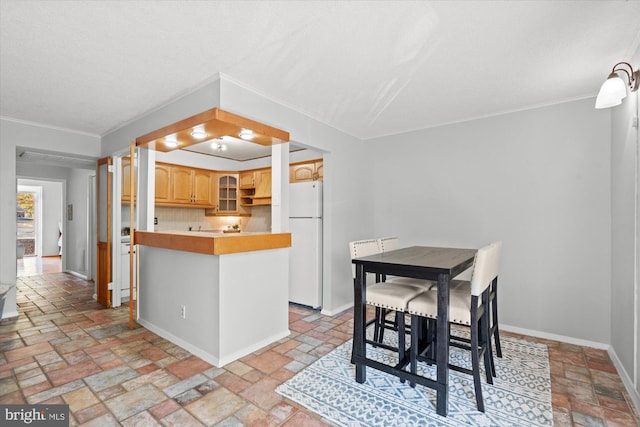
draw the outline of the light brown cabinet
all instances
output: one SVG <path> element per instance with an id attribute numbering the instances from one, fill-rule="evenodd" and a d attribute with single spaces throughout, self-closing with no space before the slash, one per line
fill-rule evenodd
<path id="1" fill-rule="evenodd" d="M 207 170 L 187 167 L 183 166 L 157 163 L 155 174 L 156 178 L 155 199 L 156 205 L 194 207 L 201 207 L 210 208 L 215 206 L 215 172 Z"/>
<path id="2" fill-rule="evenodd" d="M 261 205 L 271 205 L 271 168 L 262 169 L 242 172 L 240 175 L 240 206 L 246 208 Z"/>
<path id="3" fill-rule="evenodd" d="M 240 172 L 239 176 L 240 184 L 240 189 L 255 189 L 255 185 L 254 171 L 242 171 L 244 172 Z"/>
<path id="4" fill-rule="evenodd" d="M 238 191 L 239 174 L 219 173 L 217 175 L 217 199 L 216 214 L 239 214 Z"/>
<path id="5" fill-rule="evenodd" d="M 169 203 L 171 199 L 171 165 L 156 163 L 155 170 L 155 203 L 158 204 Z"/>
<path id="6" fill-rule="evenodd" d="M 323 160 L 316 160 L 307 162 L 294 164 L 290 165 L 289 170 L 289 182 L 292 183 L 312 181 L 323 179 Z"/>
<path id="7" fill-rule="evenodd" d="M 317 161 L 314 163 L 315 167 L 315 171 L 317 176 L 317 180 L 323 181 L 323 161 L 321 160 L 319 161 Z"/>

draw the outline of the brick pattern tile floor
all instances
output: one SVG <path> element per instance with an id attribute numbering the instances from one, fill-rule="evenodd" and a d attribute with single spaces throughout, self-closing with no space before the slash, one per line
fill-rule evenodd
<path id="1" fill-rule="evenodd" d="M 315 311 L 293 306 L 289 308 L 290 336 L 221 368 L 216 368 L 140 326 L 128 330 L 128 308 L 104 309 L 93 300 L 94 284 L 64 273 L 18 277 L 17 301 L 20 317 L 0 322 L 0 404 L 67 403 L 70 407 L 72 426 L 203 426 L 317 426 L 329 424 L 326 420 L 277 394 L 273 389 L 351 337 L 353 318 L 350 310 L 332 317 L 322 315 Z M 611 427 L 640 425 L 638 414 L 606 351 L 524 336 L 509 334 L 527 340 L 545 343 L 549 348 L 555 426 L 596 426 Z"/>

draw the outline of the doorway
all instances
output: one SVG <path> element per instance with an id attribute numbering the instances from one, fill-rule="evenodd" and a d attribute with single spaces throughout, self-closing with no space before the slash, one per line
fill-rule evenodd
<path id="1" fill-rule="evenodd" d="M 44 274 L 43 272 L 57 272 L 62 271 L 62 263 L 63 241 L 62 237 L 63 225 L 63 182 L 19 178 L 16 195 L 16 221 L 17 271 L 18 275 Z"/>
<path id="2" fill-rule="evenodd" d="M 37 244 L 40 240 L 41 206 L 42 188 L 38 186 L 34 186 L 18 185 L 16 205 L 16 222 L 17 256 L 18 258 L 38 256 Z"/>

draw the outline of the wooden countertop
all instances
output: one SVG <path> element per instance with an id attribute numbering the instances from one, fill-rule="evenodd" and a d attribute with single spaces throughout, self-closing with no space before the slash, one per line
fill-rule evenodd
<path id="1" fill-rule="evenodd" d="M 227 233 L 195 232 L 182 232 L 176 231 L 164 232 L 139 231 L 135 230 L 135 244 L 150 246 L 182 251 L 213 255 L 219 255 L 291 247 L 291 233 Z"/>

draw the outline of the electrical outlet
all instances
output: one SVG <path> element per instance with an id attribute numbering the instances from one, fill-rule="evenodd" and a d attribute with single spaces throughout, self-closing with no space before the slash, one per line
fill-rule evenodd
<path id="1" fill-rule="evenodd" d="M 180 315 L 182 319 L 186 319 L 186 306 L 182 305 L 181 304 L 181 308 Z"/>

